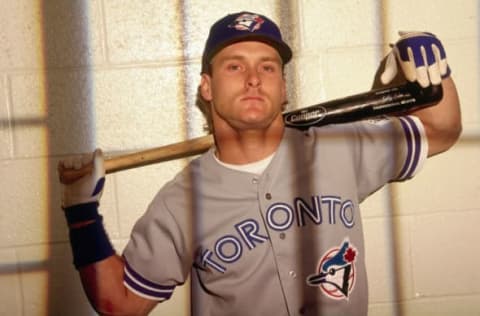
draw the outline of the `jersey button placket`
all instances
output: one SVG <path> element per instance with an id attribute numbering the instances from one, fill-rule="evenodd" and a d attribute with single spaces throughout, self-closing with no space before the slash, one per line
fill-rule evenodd
<path id="1" fill-rule="evenodd" d="M 279 274 L 280 284 L 282 291 L 287 297 L 286 304 L 291 311 L 295 309 L 292 305 L 291 299 L 288 298 L 289 295 L 294 295 L 294 289 L 296 289 L 295 285 L 298 280 L 296 274 L 293 278 L 289 272 L 292 271 L 291 261 L 288 257 L 288 247 L 285 247 L 286 232 L 277 230 L 270 226 L 267 214 L 269 209 L 272 205 L 274 199 L 272 191 L 276 191 L 274 186 L 272 186 L 271 180 L 268 176 L 268 174 L 264 174 L 259 183 L 259 198 L 262 214 L 265 218 L 266 229 L 268 230 L 271 237 L 271 245 L 273 254 L 276 259 L 276 266 L 280 273 Z"/>

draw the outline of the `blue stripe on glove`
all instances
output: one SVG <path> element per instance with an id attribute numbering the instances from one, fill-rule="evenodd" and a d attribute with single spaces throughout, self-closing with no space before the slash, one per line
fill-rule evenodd
<path id="1" fill-rule="evenodd" d="M 436 85 L 441 83 L 441 79 L 449 76 L 451 72 L 447 62 L 446 52 L 441 42 L 435 35 L 425 32 L 400 32 L 400 38 L 393 47 L 387 58 L 384 71 L 381 76 L 381 80 L 383 84 L 387 84 L 392 81 L 398 72 L 397 62 L 399 64 L 406 79 L 412 82 L 417 81 L 422 87 L 426 87 L 430 85 Z"/>

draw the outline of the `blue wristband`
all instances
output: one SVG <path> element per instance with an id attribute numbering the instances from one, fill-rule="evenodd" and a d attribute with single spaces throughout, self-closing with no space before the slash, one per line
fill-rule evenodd
<path id="1" fill-rule="evenodd" d="M 71 225 L 76 223 L 88 221 L 92 220 L 96 220 L 99 216 L 98 211 L 98 202 L 93 202 L 71 206 L 64 209 L 66 219 L 68 224 Z"/>
<path id="2" fill-rule="evenodd" d="M 98 218 L 92 223 L 78 228 L 70 229 L 70 240 L 73 256 L 73 260 L 74 266 L 78 269 L 82 267 L 102 260 L 115 254 L 115 251 L 110 241 L 103 225 L 103 221 L 102 216 L 98 215 Z"/>
<path id="3" fill-rule="evenodd" d="M 69 225 L 82 222 L 94 221 L 86 225 L 70 229 L 70 240 L 73 256 L 73 263 L 77 269 L 82 267 L 102 260 L 116 253 L 111 243 L 103 225 L 103 218 L 98 212 L 98 202 L 93 202 L 72 206 L 65 209 L 65 215 Z"/>

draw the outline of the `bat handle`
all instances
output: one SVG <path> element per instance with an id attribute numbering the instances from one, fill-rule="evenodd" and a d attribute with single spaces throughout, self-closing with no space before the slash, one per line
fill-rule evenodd
<path id="1" fill-rule="evenodd" d="M 105 159 L 105 169 L 107 174 L 119 171 L 143 166 L 155 163 L 178 159 L 200 154 L 206 151 L 215 143 L 212 135 L 207 135 L 201 137 L 195 138 L 185 141 L 164 146 L 128 154 L 113 157 Z"/>
<path id="2" fill-rule="evenodd" d="M 142 151 L 105 158 L 104 163 L 105 173 L 108 174 L 115 172 L 143 166 L 155 163 L 167 161 L 191 156 L 205 152 L 215 143 L 212 135 L 208 135 L 181 142 Z M 94 167 L 92 162 L 83 166 L 79 169 L 67 168 L 60 162 L 57 168 L 60 182 L 67 185 L 73 183 L 88 174 L 92 172 Z"/>

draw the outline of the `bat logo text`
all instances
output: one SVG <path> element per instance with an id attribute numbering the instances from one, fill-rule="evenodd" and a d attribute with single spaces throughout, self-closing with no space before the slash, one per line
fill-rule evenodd
<path id="1" fill-rule="evenodd" d="M 308 110 L 304 110 L 287 114 L 284 119 L 286 124 L 292 126 L 297 126 L 314 125 L 324 119 L 326 115 L 327 111 L 325 107 L 319 106 L 314 109 Z"/>

